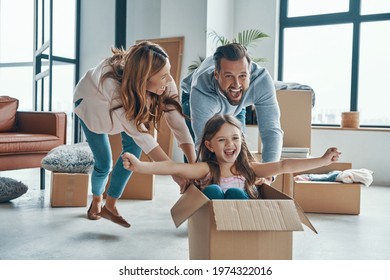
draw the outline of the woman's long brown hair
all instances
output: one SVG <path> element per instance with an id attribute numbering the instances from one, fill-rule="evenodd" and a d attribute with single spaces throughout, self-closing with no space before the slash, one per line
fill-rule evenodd
<path id="1" fill-rule="evenodd" d="M 110 68 L 101 78 L 101 83 L 108 78 L 118 81 L 120 94 L 121 105 L 110 109 L 111 117 L 113 112 L 119 108 L 123 107 L 127 120 L 134 120 L 138 131 L 145 132 L 142 128 L 142 124 L 149 130 L 152 126 L 158 130 L 160 120 L 164 112 L 172 110 L 177 110 L 184 117 L 181 105 L 178 101 L 178 95 L 171 96 L 165 93 L 160 96 L 153 94 L 149 94 L 146 88 L 148 79 L 160 71 L 165 65 L 169 58 L 166 52 L 158 45 L 148 41 L 144 41 L 130 47 L 127 51 L 123 49 L 112 48 L 113 55 L 107 59 L 107 63 Z M 150 108 L 147 104 L 148 95 L 150 99 Z"/>
<path id="2" fill-rule="evenodd" d="M 235 117 L 228 115 L 220 115 L 216 114 L 206 124 L 204 130 L 199 150 L 197 161 L 205 162 L 208 163 L 210 171 L 210 179 L 206 183 L 207 185 L 214 184 L 220 184 L 220 180 L 221 174 L 219 165 L 215 153 L 211 152 L 205 145 L 205 141 L 211 141 L 211 140 L 225 123 L 231 124 L 236 127 L 242 132 L 241 123 Z M 231 172 L 236 175 L 242 175 L 245 179 L 245 190 L 250 198 L 258 198 L 257 190 L 253 186 L 256 180 L 256 175 L 249 162 L 254 162 L 255 160 L 248 147 L 243 133 L 241 134 L 242 142 L 241 150 L 231 169 Z"/>

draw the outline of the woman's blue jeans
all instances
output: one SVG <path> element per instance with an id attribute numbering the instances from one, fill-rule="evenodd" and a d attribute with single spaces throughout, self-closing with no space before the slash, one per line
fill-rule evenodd
<path id="1" fill-rule="evenodd" d="M 112 166 L 112 154 L 108 134 L 98 134 L 89 130 L 80 118 L 80 122 L 89 145 L 94 157 L 94 167 L 91 176 L 92 194 L 98 196 L 102 195 L 105 189 Z M 131 171 L 124 169 L 121 157 L 119 157 L 116 162 L 113 169 L 112 168 L 110 183 L 107 189 L 106 194 L 114 198 L 120 198 L 127 183 L 132 173 Z M 124 132 L 121 133 L 122 141 L 122 152 L 128 152 L 133 154 L 139 158 L 142 151 L 140 147 L 134 142 L 133 138 L 129 136 Z"/>
<path id="2" fill-rule="evenodd" d="M 248 195 L 243 189 L 239 188 L 231 188 L 229 189 L 224 193 L 220 186 L 216 184 L 211 184 L 204 188 L 202 191 L 210 200 L 217 199 L 249 199 Z"/>

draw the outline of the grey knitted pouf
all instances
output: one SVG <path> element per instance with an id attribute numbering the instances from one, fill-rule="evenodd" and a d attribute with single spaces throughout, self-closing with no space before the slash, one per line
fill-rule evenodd
<path id="1" fill-rule="evenodd" d="M 91 173 L 94 163 L 93 155 L 88 143 L 76 143 L 78 144 L 66 145 L 62 145 L 57 147 L 53 149 L 42 159 L 41 164 L 42 167 L 50 171 L 65 173 Z"/>
<path id="2" fill-rule="evenodd" d="M 25 184 L 19 181 L 6 177 L 0 177 L 0 203 L 2 202 L 6 202 L 19 197 L 27 192 L 28 188 Z"/>

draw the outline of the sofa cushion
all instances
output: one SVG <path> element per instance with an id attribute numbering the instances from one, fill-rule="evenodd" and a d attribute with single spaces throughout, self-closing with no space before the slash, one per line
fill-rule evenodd
<path id="1" fill-rule="evenodd" d="M 57 147 L 53 149 L 43 158 L 41 162 L 41 166 L 46 169 L 51 171 L 65 173 L 91 173 L 93 167 L 94 161 L 92 152 L 89 147 L 88 143 L 79 143 L 71 145 L 62 145 Z"/>
<path id="2" fill-rule="evenodd" d="M 0 177 L 0 203 L 2 202 L 6 202 L 8 201 L 19 197 L 27 192 L 28 188 L 25 184 L 19 181 L 17 181 L 11 178 L 5 177 Z"/>
<path id="3" fill-rule="evenodd" d="M 45 134 L 32 134 L 17 132 L 2 132 L 0 136 L 0 153 L 7 154 L 15 154 L 38 153 L 46 153 L 61 144 L 59 137 L 53 135 Z"/>
<path id="4" fill-rule="evenodd" d="M 18 99 L 13 98 L 8 96 L 0 96 L 0 132 L 14 131 L 16 127 L 16 112 L 18 108 Z"/>

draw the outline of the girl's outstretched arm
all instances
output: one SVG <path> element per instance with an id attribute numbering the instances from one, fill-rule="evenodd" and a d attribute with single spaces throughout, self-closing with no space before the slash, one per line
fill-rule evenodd
<path id="1" fill-rule="evenodd" d="M 126 152 L 122 156 L 124 168 L 132 171 L 144 174 L 167 175 L 174 175 L 179 176 L 186 179 L 200 179 L 207 175 L 209 168 L 207 164 L 203 162 L 193 163 L 179 163 L 172 161 L 162 161 L 154 162 L 140 161 L 137 157 L 130 153 Z"/>
<path id="2" fill-rule="evenodd" d="M 298 158 L 294 158 L 284 159 L 280 161 L 276 162 L 262 163 L 257 162 L 251 163 L 257 177 L 268 177 L 277 175 L 285 173 L 292 173 L 299 172 L 320 167 L 329 165 L 331 163 L 338 160 L 341 153 L 334 147 L 327 149 L 327 150 L 322 157 L 312 158 L 303 158 L 305 159 Z"/>

